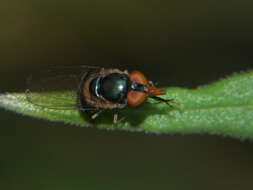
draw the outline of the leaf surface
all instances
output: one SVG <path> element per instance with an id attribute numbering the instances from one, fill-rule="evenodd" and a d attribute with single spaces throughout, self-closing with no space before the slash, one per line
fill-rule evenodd
<path id="1" fill-rule="evenodd" d="M 97 119 L 92 120 L 85 114 L 76 109 L 72 110 L 49 109 L 32 104 L 28 101 L 25 93 L 10 93 L 0 94 L 0 107 L 25 115 L 41 118 L 52 121 L 59 121 L 70 124 L 81 126 L 94 127 L 107 129 L 133 131 L 142 131 L 148 133 L 178 133 L 182 134 L 197 133 L 205 133 L 230 136 L 241 138 L 253 138 L 253 72 L 250 73 L 236 74 L 228 78 L 219 81 L 213 84 L 193 90 L 178 88 L 167 88 L 167 95 L 162 96 L 169 99 L 173 98 L 177 102 L 171 108 L 165 104 L 156 104 L 150 100 L 142 106 L 134 109 L 130 108 L 126 108 L 120 112 L 120 117 L 126 117 L 126 119 L 117 124 L 113 124 L 112 118 L 114 114 L 109 111 L 100 115 Z M 69 101 L 68 96 L 76 92 L 65 91 L 67 92 L 53 92 L 55 97 L 61 96 L 63 100 Z M 47 95 L 52 97 L 50 93 L 46 94 L 37 94 L 36 98 L 40 98 L 40 101 L 46 101 L 49 105 L 52 99 L 47 99 Z"/>

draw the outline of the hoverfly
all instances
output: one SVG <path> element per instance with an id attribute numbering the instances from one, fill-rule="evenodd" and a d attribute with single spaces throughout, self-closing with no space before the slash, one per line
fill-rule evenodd
<path id="1" fill-rule="evenodd" d="M 90 66 L 80 66 L 78 67 L 62 67 L 51 69 L 45 72 L 38 72 L 39 74 L 34 77 L 33 76 L 28 79 L 28 86 L 26 93 L 27 100 L 34 105 L 51 109 L 78 109 L 82 112 L 84 112 L 89 115 L 93 119 L 97 118 L 104 110 L 112 110 L 114 113 L 113 123 L 118 123 L 118 111 L 128 106 L 134 108 L 139 106 L 145 102 L 149 97 L 159 102 L 163 102 L 169 105 L 169 103 L 174 99 L 164 99 L 157 96 L 166 94 L 165 90 L 155 87 L 153 83 L 146 78 L 140 71 L 134 71 L 129 74 L 127 70 L 123 71 L 115 68 L 105 68 Z"/>

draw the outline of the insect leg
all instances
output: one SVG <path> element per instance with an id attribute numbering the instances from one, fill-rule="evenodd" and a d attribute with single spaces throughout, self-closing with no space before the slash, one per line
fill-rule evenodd
<path id="1" fill-rule="evenodd" d="M 115 112 L 114 115 L 113 119 L 113 123 L 116 124 L 122 121 L 126 118 L 126 116 L 121 118 L 118 120 L 118 114 L 119 116 L 118 112 Z"/>
<path id="2" fill-rule="evenodd" d="M 99 111 L 94 113 L 91 117 L 92 119 L 96 119 L 99 115 L 99 114 L 103 112 L 103 110 L 101 110 Z"/>
<path id="3" fill-rule="evenodd" d="M 115 125 L 118 121 L 118 113 L 114 113 L 113 120 L 113 122 Z"/>
<path id="4" fill-rule="evenodd" d="M 161 102 L 165 103 L 171 107 L 173 106 L 171 104 L 169 104 L 175 100 L 173 99 L 165 99 L 155 96 L 151 97 L 149 97 L 157 101 L 159 102 L 157 103 L 163 103 Z"/>
<path id="5" fill-rule="evenodd" d="M 148 85 L 151 86 L 157 86 L 158 84 L 156 81 L 155 83 L 152 81 L 148 81 Z"/>

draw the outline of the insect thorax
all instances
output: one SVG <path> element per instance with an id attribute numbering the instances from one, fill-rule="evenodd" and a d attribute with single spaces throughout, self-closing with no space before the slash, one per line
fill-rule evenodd
<path id="1" fill-rule="evenodd" d="M 85 111 L 88 113 L 92 113 L 96 112 L 100 110 L 112 109 L 121 108 L 125 107 L 127 104 L 126 98 L 124 97 L 120 97 L 120 102 L 117 102 L 115 98 L 116 96 L 111 99 L 109 99 L 109 98 L 108 91 L 106 95 L 105 95 L 108 99 L 107 99 L 102 95 L 106 93 L 105 91 L 108 87 L 104 86 L 106 87 L 104 88 L 100 86 L 106 84 L 101 84 L 101 80 L 107 76 L 111 74 L 116 74 L 114 73 L 120 74 L 125 77 L 128 77 L 128 73 L 120 71 L 121 70 L 115 69 L 101 69 L 100 71 L 96 72 L 89 72 L 84 75 L 80 84 L 78 95 L 80 107 L 81 111 Z M 126 90 L 128 89 L 123 89 Z"/>

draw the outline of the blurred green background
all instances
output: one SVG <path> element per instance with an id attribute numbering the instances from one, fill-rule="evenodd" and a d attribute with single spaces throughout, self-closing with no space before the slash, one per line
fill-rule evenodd
<path id="1" fill-rule="evenodd" d="M 158 0 L 123 0 L 119 1 L 111 0 L 104 1 L 100 0 L 45 0 L 41 1 L 23 0 L 13 0 L 0 2 L 0 92 L 23 92 L 25 88 L 25 80 L 27 76 L 54 65 L 78 65 L 83 64 L 141 70 L 151 79 L 163 86 L 174 86 L 192 88 L 214 82 L 235 72 L 246 71 L 253 68 L 253 1 L 249 0 L 201 0 L 172 0 L 168 1 Z M 0 189 L 6 190 L 13 189 L 60 190 L 75 189 L 235 189 L 253 189 L 253 145 L 249 142 L 243 142 L 234 139 L 207 135 L 191 135 L 185 136 L 173 135 L 147 135 L 139 133 L 133 133 L 105 131 L 91 128 L 80 128 L 24 117 L 0 109 Z"/>

